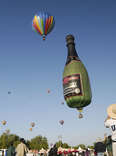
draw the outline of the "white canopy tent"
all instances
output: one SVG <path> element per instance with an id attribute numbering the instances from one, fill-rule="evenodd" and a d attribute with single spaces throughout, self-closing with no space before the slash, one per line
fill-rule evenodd
<path id="1" fill-rule="evenodd" d="M 84 150 L 79 146 L 78 150 L 79 152 L 83 152 Z"/>
<path id="2" fill-rule="evenodd" d="M 46 153 L 46 150 L 42 148 L 39 152 L 40 153 Z"/>

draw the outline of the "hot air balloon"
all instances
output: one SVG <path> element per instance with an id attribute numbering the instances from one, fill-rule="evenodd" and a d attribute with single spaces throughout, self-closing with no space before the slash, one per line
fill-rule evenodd
<path id="1" fill-rule="evenodd" d="M 30 131 L 32 131 L 32 128 L 29 128 Z"/>
<path id="2" fill-rule="evenodd" d="M 53 145 L 53 143 L 50 143 L 51 148 Z"/>
<path id="3" fill-rule="evenodd" d="M 2 122 L 2 125 L 6 125 L 6 121 L 4 119 Z"/>
<path id="4" fill-rule="evenodd" d="M 47 92 L 50 93 L 50 90 L 48 88 Z"/>
<path id="5" fill-rule="evenodd" d="M 8 134 L 10 133 L 10 129 L 6 129 L 5 133 Z"/>
<path id="6" fill-rule="evenodd" d="M 62 135 L 59 135 L 58 138 L 60 140 L 62 140 Z"/>
<path id="7" fill-rule="evenodd" d="M 35 15 L 32 21 L 32 28 L 43 37 L 43 40 L 45 40 L 46 35 L 50 33 L 54 27 L 55 23 L 54 17 L 49 14 L 46 12 L 39 12 L 39 13 Z"/>
<path id="8" fill-rule="evenodd" d="M 11 91 L 8 91 L 8 94 L 11 94 Z"/>
<path id="9" fill-rule="evenodd" d="M 64 102 L 61 102 L 62 105 L 64 105 Z"/>
<path id="10" fill-rule="evenodd" d="M 35 125 L 35 123 L 33 122 L 31 122 L 31 127 L 34 127 Z"/>
<path id="11" fill-rule="evenodd" d="M 64 124 L 64 120 L 60 120 L 59 122 L 62 126 Z"/>
<path id="12" fill-rule="evenodd" d="M 92 95 L 90 83 L 88 73 L 83 63 L 80 59 L 76 51 L 74 40 L 74 36 L 72 35 L 67 35 L 66 38 L 67 45 L 68 51 L 68 53 L 65 66 L 64 68 L 63 77 L 63 88 L 64 98 L 67 104 L 70 108 L 74 108 L 78 110 L 79 112 L 79 118 L 83 118 L 82 112 L 83 108 L 87 106 L 91 103 L 92 97 Z"/>

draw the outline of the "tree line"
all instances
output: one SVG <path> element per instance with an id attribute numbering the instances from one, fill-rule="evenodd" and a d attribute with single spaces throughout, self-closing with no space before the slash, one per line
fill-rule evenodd
<path id="1" fill-rule="evenodd" d="M 25 143 L 29 149 L 40 150 L 42 148 L 44 148 L 46 151 L 49 147 L 50 149 L 47 138 L 40 135 L 39 135 L 35 137 L 30 140 L 25 140 Z M 0 149 L 7 149 L 10 145 L 10 144 L 12 141 L 15 148 L 20 142 L 20 138 L 19 136 L 15 134 L 11 134 L 3 133 L 0 137 Z M 56 146 L 59 147 L 66 148 L 70 148 L 72 147 L 71 146 L 66 143 L 61 142 L 63 141 L 58 141 L 57 143 L 56 141 Z M 77 149 L 79 146 L 84 149 L 88 148 L 88 147 L 90 148 L 94 148 L 94 146 L 88 146 L 86 147 L 84 144 L 80 144 L 78 145 L 73 147 L 72 148 Z"/>

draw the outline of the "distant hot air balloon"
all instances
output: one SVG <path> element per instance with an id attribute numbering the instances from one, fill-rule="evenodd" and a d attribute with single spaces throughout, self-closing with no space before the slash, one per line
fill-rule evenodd
<path id="1" fill-rule="evenodd" d="M 51 92 L 48 88 L 47 92 L 50 93 Z"/>
<path id="2" fill-rule="evenodd" d="M 8 134 L 10 133 L 10 129 L 6 129 L 5 133 Z"/>
<path id="3" fill-rule="evenodd" d="M 60 140 L 62 140 L 62 135 L 59 135 L 58 138 Z"/>
<path id="4" fill-rule="evenodd" d="M 53 143 L 50 143 L 51 148 L 53 145 Z"/>
<path id="5" fill-rule="evenodd" d="M 61 102 L 62 105 L 64 105 L 64 102 Z"/>
<path id="6" fill-rule="evenodd" d="M 32 25 L 33 29 L 43 37 L 43 40 L 45 40 L 45 36 L 49 33 L 51 32 L 54 27 L 55 23 L 54 17 L 49 14 L 46 12 L 39 12 L 39 13 L 35 15 L 32 21 Z"/>
<path id="7" fill-rule="evenodd" d="M 2 125 L 6 125 L 6 121 L 4 119 L 2 122 Z"/>
<path id="8" fill-rule="evenodd" d="M 11 94 L 11 91 L 8 91 L 8 94 Z"/>
<path id="9" fill-rule="evenodd" d="M 64 124 L 64 120 L 60 120 L 59 122 L 62 126 Z"/>
<path id="10" fill-rule="evenodd" d="M 34 127 L 35 125 L 35 123 L 33 122 L 31 122 L 31 127 Z"/>
<path id="11" fill-rule="evenodd" d="M 32 128 L 29 128 L 30 131 L 32 131 Z"/>

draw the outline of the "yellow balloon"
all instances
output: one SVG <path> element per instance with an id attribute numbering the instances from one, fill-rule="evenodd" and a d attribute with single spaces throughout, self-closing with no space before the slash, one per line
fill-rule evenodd
<path id="1" fill-rule="evenodd" d="M 6 121 L 4 119 L 2 122 L 3 125 L 6 125 Z"/>

